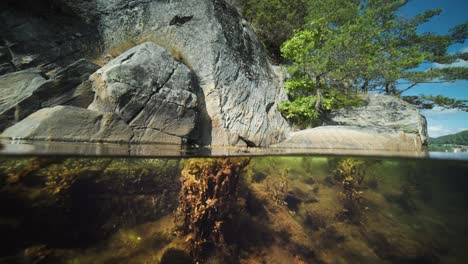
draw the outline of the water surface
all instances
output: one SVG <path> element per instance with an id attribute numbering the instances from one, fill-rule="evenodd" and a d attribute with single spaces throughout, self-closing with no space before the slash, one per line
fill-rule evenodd
<path id="1" fill-rule="evenodd" d="M 468 235 L 468 163 L 466 157 L 435 153 L 340 152 L 328 150 L 304 150 L 213 148 L 182 148 L 174 146 L 132 146 L 126 145 L 45 143 L 4 145 L 0 158 L 0 263 L 327 263 L 463 263 L 468 256 L 468 245 L 465 240 Z M 80 154 L 71 156 L 71 151 Z"/>

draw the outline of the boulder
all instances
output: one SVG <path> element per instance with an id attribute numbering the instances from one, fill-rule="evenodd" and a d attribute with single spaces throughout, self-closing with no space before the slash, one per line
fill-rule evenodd
<path id="1" fill-rule="evenodd" d="M 79 58 L 100 53 L 118 53 L 119 48 L 131 46 L 149 40 L 163 47 L 184 64 L 193 72 L 201 89 L 197 96 L 200 110 L 198 131 L 199 143 L 207 145 L 238 145 L 265 146 L 281 141 L 289 130 L 289 125 L 277 109 L 277 104 L 288 97 L 281 87 L 281 79 L 269 62 L 267 55 L 248 22 L 243 19 L 236 9 L 230 4 L 237 1 L 211 0 L 173 1 L 138 0 L 134 1 L 118 0 L 54 0 L 45 5 L 40 1 L 19 2 L 11 0 L 0 3 L 0 21 L 3 25 L 0 34 L 11 49 L 11 63 L 18 69 L 36 67 L 48 74 L 58 68 L 62 68 Z M 147 135 L 148 140 L 158 137 Z M 147 134 L 148 130 L 142 130 L 143 134 Z M 181 132 L 174 132 L 179 136 Z"/>
<path id="2" fill-rule="evenodd" d="M 153 43 L 147 42 L 130 49 L 119 56 L 100 69 L 90 77 L 96 94 L 94 100 L 88 109 L 104 112 L 112 112 L 116 114 L 130 126 L 136 132 L 132 142 L 140 143 L 144 142 L 175 143 L 179 144 L 186 140 L 195 139 L 194 130 L 198 122 L 199 113 L 196 92 L 196 87 L 192 73 L 185 65 L 175 60 L 169 52 Z"/>
<path id="3" fill-rule="evenodd" d="M 71 11 L 85 21 L 95 21 L 104 47 L 111 50 L 142 39 L 149 40 L 168 50 L 190 68 L 197 76 L 202 92 L 200 96 L 200 140 L 202 144 L 221 145 L 246 145 L 265 146 L 281 141 L 290 127 L 277 108 L 278 103 L 288 98 L 282 88 L 280 78 L 269 62 L 267 55 L 248 22 L 244 20 L 235 8 L 224 0 L 160 1 L 139 0 L 135 1 L 118 0 L 74 1 L 63 0 Z"/>
<path id="4" fill-rule="evenodd" d="M 422 144 L 420 137 L 416 134 L 409 134 L 401 131 L 389 129 L 369 128 L 365 128 L 353 126 L 323 126 L 290 133 L 288 137 L 284 142 L 274 145 L 274 147 L 287 148 L 305 148 L 328 149 L 340 150 L 341 149 L 372 150 L 401 151 L 416 151 L 421 150 Z"/>
<path id="5" fill-rule="evenodd" d="M 364 106 L 360 107 L 356 107 L 333 110 L 330 114 L 328 119 L 324 123 L 325 126 L 334 126 L 338 125 L 343 126 L 355 126 L 363 128 L 379 129 L 385 132 L 387 130 L 396 130 L 409 135 L 413 134 L 419 136 L 422 143 L 425 144 L 427 140 L 427 123 L 425 118 L 415 106 L 393 96 L 378 94 L 368 94 L 363 97 Z"/>
<path id="6" fill-rule="evenodd" d="M 50 80 L 46 80 L 38 70 L 26 70 L 6 75 L 0 77 L 0 93 L 1 97 L 0 112 L 0 131 L 11 125 L 21 120 L 39 109 L 59 105 L 71 105 L 86 108 L 92 101 L 94 96 L 90 83 L 86 81 L 92 73 L 98 69 L 98 66 L 86 60 L 82 59 L 55 73 Z"/>
<path id="7" fill-rule="evenodd" d="M 33 105 L 21 104 L 24 100 L 32 95 L 34 91 L 47 81 L 38 70 L 31 69 L 8 74 L 6 75 L 0 76 L 0 131 L 22 119 L 23 117 L 21 113 L 23 109 L 31 107 L 36 108 L 39 102 L 31 102 Z"/>
<path id="8" fill-rule="evenodd" d="M 55 107 L 42 109 L 32 114 L 18 123 L 10 127 L 3 132 L 0 137 L 14 139 L 18 138 L 36 140 L 68 141 L 85 142 L 129 142 L 133 136 L 133 133 L 126 123 L 119 119 L 115 114 L 109 113 L 102 113 L 72 106 L 55 106 Z"/>

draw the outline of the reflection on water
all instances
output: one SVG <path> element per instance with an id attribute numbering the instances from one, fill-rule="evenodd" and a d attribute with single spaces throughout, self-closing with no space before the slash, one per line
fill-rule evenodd
<path id="1" fill-rule="evenodd" d="M 201 263 L 463 263 L 468 256 L 468 245 L 465 240 L 468 234 L 468 163 L 464 161 L 405 159 L 299 156 L 277 156 L 222 158 L 81 158 L 44 156 L 40 157 L 0 157 L 0 263 L 193 263 L 197 261 Z"/>

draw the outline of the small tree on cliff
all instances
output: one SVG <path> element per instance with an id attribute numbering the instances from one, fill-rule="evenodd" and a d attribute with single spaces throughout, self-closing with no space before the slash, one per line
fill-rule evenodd
<path id="1" fill-rule="evenodd" d="M 288 68 L 292 78 L 285 84 L 291 101 L 280 104 L 280 109 L 286 117 L 297 123 L 304 125 L 317 123 L 322 111 L 346 105 L 353 94 L 360 91 L 365 92 L 372 89 L 378 89 L 390 94 L 399 94 L 421 83 L 435 81 L 449 81 L 468 78 L 468 68 L 455 67 L 422 71 L 409 71 L 424 62 L 450 63 L 460 59 L 466 59 L 468 54 L 447 55 L 447 48 L 454 43 L 463 43 L 467 37 L 468 23 L 453 28 L 448 35 L 436 35 L 431 33 L 417 34 L 417 27 L 440 13 L 440 9 L 426 11 L 410 19 L 397 16 L 397 10 L 406 4 L 408 0 L 391 1 L 381 0 L 356 1 L 338 0 L 326 0 L 324 1 L 310 1 L 310 10 L 304 30 L 298 32 L 290 39 L 284 43 L 281 49 L 282 55 L 292 63 Z M 408 86 L 399 92 L 396 88 L 398 81 L 403 79 L 407 80 Z"/>

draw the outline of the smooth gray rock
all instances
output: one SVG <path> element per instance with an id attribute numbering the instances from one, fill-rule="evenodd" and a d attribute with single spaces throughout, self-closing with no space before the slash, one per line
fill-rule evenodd
<path id="1" fill-rule="evenodd" d="M 289 130 L 289 126 L 278 110 L 276 105 L 287 98 L 281 86 L 281 79 L 274 71 L 262 46 L 247 21 L 243 20 L 235 8 L 223 0 L 162 1 L 142 0 L 129 1 L 119 0 L 98 0 L 94 1 L 65 1 L 71 10 L 82 17 L 82 20 L 96 20 L 104 47 L 109 48 L 140 39 L 150 40 L 170 51 L 194 72 L 203 91 L 200 100 L 201 111 L 200 128 L 201 143 L 216 145 L 245 145 L 266 146 L 281 141 Z"/>
<path id="2" fill-rule="evenodd" d="M 192 134 L 198 122 L 198 103 L 192 73 L 185 65 L 175 60 L 169 52 L 153 43 L 149 42 L 137 46 L 125 52 L 100 69 L 90 77 L 96 94 L 94 100 L 89 109 L 97 111 L 115 113 L 133 129 L 138 130 L 133 141 L 139 143 L 145 142 L 174 143 L 180 144 L 183 140 L 194 139 Z"/>
<path id="3" fill-rule="evenodd" d="M 162 1 L 158 0 L 54 0 L 49 2 L 52 8 L 46 8 L 38 1 L 32 1 L 22 9 L 6 4 L 0 13 L 0 21 L 4 26 L 0 31 L 0 35 L 10 44 L 13 57 L 12 62 L 17 68 L 38 67 L 47 73 L 75 61 L 77 57 L 104 52 L 127 43 L 138 43 L 143 39 L 152 41 L 168 50 L 194 72 L 202 92 L 198 93 L 200 111 L 199 126 L 199 143 L 207 145 L 244 145 L 265 146 L 281 141 L 289 130 L 289 126 L 278 110 L 276 105 L 287 98 L 281 86 L 281 78 L 273 69 L 264 50 L 247 21 L 243 20 L 235 7 L 223 0 Z"/>
<path id="4" fill-rule="evenodd" d="M 86 108 L 90 105 L 94 98 L 94 94 L 91 87 L 91 84 L 88 80 L 90 75 L 99 69 L 99 66 L 85 59 L 81 59 L 58 71 L 45 83 L 34 92 L 32 100 L 41 101 L 41 108 L 50 107 L 58 105 L 68 105 Z"/>
<path id="5" fill-rule="evenodd" d="M 6 129 L 0 136 L 3 138 L 18 139 L 44 140 L 61 141 L 88 142 L 129 142 L 134 134 L 127 124 L 111 113 L 102 113 L 72 106 L 56 106 L 52 108 L 45 108 L 38 111 L 29 116 L 20 122 Z"/>
<path id="6" fill-rule="evenodd" d="M 22 115 L 22 110 L 31 107 L 35 108 L 39 102 L 33 102 L 29 105 L 23 102 L 29 97 L 42 85 L 47 81 L 37 70 L 25 70 L 0 76 L 0 131 L 24 118 Z"/>
<path id="7" fill-rule="evenodd" d="M 324 125 L 329 125 L 356 126 L 364 128 L 377 128 L 385 131 L 386 129 L 402 131 L 407 134 L 414 134 L 419 136 L 424 145 L 428 139 L 427 130 L 427 123 L 425 118 L 415 106 L 393 96 L 378 94 L 367 94 L 364 98 L 365 106 L 341 109 L 332 111 L 329 116 L 329 120 L 324 121 Z"/>
<path id="8" fill-rule="evenodd" d="M 0 77 L 0 122 L 0 131 L 10 126 L 26 117 L 39 109 L 59 105 L 71 105 L 86 108 L 92 101 L 94 97 L 91 86 L 87 81 L 90 75 L 99 68 L 98 66 L 86 60 L 82 59 L 57 72 L 51 79 L 45 80 L 39 71 L 35 70 L 27 70 L 5 75 Z"/>
<path id="9" fill-rule="evenodd" d="M 367 128 L 352 126 L 323 126 L 290 133 L 288 137 L 285 141 L 275 145 L 272 147 L 289 148 L 299 148 L 332 149 L 336 150 L 343 149 L 370 150 L 403 151 L 420 151 L 422 146 L 421 138 L 416 134 L 409 134 L 401 131 L 389 129 Z"/>

